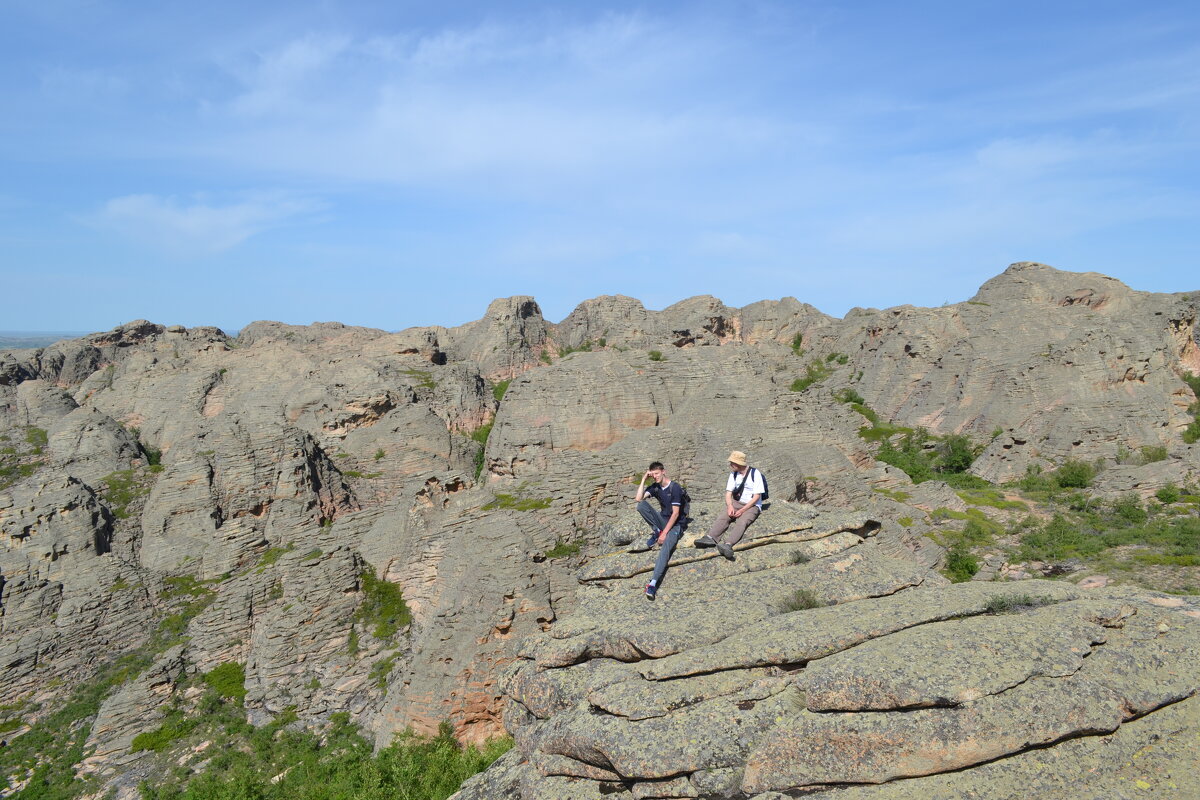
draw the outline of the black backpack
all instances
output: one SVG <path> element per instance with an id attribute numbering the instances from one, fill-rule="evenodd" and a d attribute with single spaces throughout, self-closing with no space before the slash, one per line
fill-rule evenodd
<path id="1" fill-rule="evenodd" d="M 752 467 L 750 467 L 740 483 L 736 485 L 732 493 L 735 500 L 740 500 L 746 482 L 751 478 L 753 473 L 757 472 L 761 478 L 764 490 L 760 500 L 765 501 L 769 499 L 769 490 L 766 477 L 761 472 Z"/>
<path id="2" fill-rule="evenodd" d="M 690 516 L 690 511 L 691 499 L 687 489 L 681 485 L 681 497 L 680 520 L 681 522 L 685 522 Z"/>

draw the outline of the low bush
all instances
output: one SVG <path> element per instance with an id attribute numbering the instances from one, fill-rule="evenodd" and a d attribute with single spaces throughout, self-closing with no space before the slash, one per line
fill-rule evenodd
<path id="1" fill-rule="evenodd" d="M 801 392 L 805 391 L 813 385 L 823 381 L 833 374 L 833 369 L 819 360 L 814 359 L 806 367 L 806 373 L 804 377 L 795 379 L 790 386 L 790 390 L 794 392 Z"/>
<path id="2" fill-rule="evenodd" d="M 393 639 L 398 631 L 411 623 L 411 613 L 404 600 L 402 591 L 399 586 L 386 580 L 376 577 L 374 569 L 368 567 L 360 573 L 360 581 L 364 597 L 355 618 L 378 639 L 389 641 Z"/>
<path id="3" fill-rule="evenodd" d="M 781 608 L 784 613 L 813 609 L 827 605 L 821 601 L 812 590 L 802 588 L 797 590 L 783 602 Z"/>
<path id="4" fill-rule="evenodd" d="M 239 706 L 246 696 L 244 667 L 238 662 L 224 662 L 209 672 L 204 674 L 203 679 L 220 697 L 232 700 Z"/>
<path id="5" fill-rule="evenodd" d="M 954 583 L 970 581 L 979 570 L 978 561 L 968 548 L 964 541 L 959 540 L 947 550 L 943 574 Z"/>
<path id="6" fill-rule="evenodd" d="M 991 597 L 985 606 L 985 612 L 991 614 L 1015 613 L 1020 610 L 1048 605 L 1055 603 L 1053 599 L 1042 596 L 1034 596 L 1027 594 L 1015 594 L 1011 595 L 998 595 Z"/>

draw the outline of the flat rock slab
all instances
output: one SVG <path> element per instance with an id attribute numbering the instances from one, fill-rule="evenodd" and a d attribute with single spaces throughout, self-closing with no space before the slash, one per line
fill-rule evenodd
<path id="1" fill-rule="evenodd" d="M 817 791 L 812 796 L 843 800 L 959 800 L 973 798 L 994 800 L 1142 800 L 1147 798 L 1180 799 L 1200 797 L 1196 776 L 1200 773 L 1200 749 L 1195 745 L 1200 734 L 1200 698 L 1194 697 L 1124 724 L 1112 734 L 1067 740 L 1052 747 L 1031 750 L 965 770 L 874 785 L 841 787 L 827 792 Z M 783 800 L 784 795 L 772 792 L 754 796 L 751 800 Z"/>
<path id="2" fill-rule="evenodd" d="M 930 577 L 929 570 L 912 562 L 890 558 L 875 552 L 855 552 L 832 558 L 763 572 L 731 574 L 726 580 L 706 580 L 701 583 L 676 582 L 670 574 L 656 602 L 647 602 L 636 584 L 581 597 L 578 613 L 551 630 L 549 637 L 527 644 L 521 654 L 534 659 L 541 668 L 563 667 L 596 657 L 630 661 L 664 657 L 689 648 L 718 641 L 765 618 L 778 615 L 798 589 L 808 590 L 823 602 L 834 604 L 892 594 L 905 588 L 919 585 Z"/>
<path id="3" fill-rule="evenodd" d="M 1079 596 L 1079 591 L 1070 585 L 1048 581 L 1031 581 L 1016 585 L 964 583 L 950 586 L 913 589 L 887 597 L 859 600 L 851 606 L 837 606 L 787 613 L 744 628 L 719 642 L 645 664 L 639 670 L 644 677 L 661 680 L 721 670 L 777 665 L 802 664 L 914 626 L 984 613 L 992 599 L 1033 595 L 1052 600 L 1070 600 Z"/>
<path id="4" fill-rule="evenodd" d="M 806 692 L 807 708 L 812 711 L 868 711 L 956 705 L 1009 689 L 1035 676 L 1063 677 L 1077 672 L 1094 646 L 1107 640 L 1107 629 L 1080 616 L 1088 610 L 1053 606 L 1018 615 L 987 615 L 943 621 L 907 629 L 809 663 L 798 685 Z"/>
<path id="5" fill-rule="evenodd" d="M 1072 736 L 1107 733 L 1117 729 L 1123 718 L 1122 700 L 1108 689 L 1085 679 L 1034 678 L 1017 688 L 959 707 L 883 713 L 799 713 L 773 728 L 746 761 L 743 789 L 747 794 L 815 785 L 847 783 L 881 783 L 902 777 L 926 775 L 959 769 Z"/>

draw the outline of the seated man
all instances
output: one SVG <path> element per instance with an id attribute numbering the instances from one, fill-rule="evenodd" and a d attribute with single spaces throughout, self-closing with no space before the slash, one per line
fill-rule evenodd
<path id="1" fill-rule="evenodd" d="M 719 514 L 707 534 L 696 540 L 695 547 L 715 547 L 728 560 L 734 560 L 732 546 L 737 544 L 743 537 L 747 528 L 761 513 L 763 500 L 766 493 L 766 482 L 758 470 L 747 466 L 746 455 L 740 451 L 733 451 L 729 457 L 731 473 L 727 481 L 725 496 L 725 509 Z"/>
<path id="2" fill-rule="evenodd" d="M 659 544 L 661 548 L 652 577 L 645 590 L 646 599 L 654 600 L 659 586 L 666 571 L 670 557 L 682 533 L 684 521 L 681 516 L 683 497 L 682 487 L 670 480 L 662 462 L 652 462 L 639 484 L 635 499 L 638 511 L 651 527 L 651 533 L 644 546 L 636 546 L 631 552 L 644 552 Z M 661 510 L 655 510 L 648 500 L 650 496 L 658 500 Z M 646 488 L 647 478 L 653 482 Z"/>

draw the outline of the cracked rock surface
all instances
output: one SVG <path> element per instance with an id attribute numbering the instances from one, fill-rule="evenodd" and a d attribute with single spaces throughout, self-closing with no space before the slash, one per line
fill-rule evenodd
<path id="1" fill-rule="evenodd" d="M 547 633 L 527 640 L 507 682 L 507 724 L 518 744 L 513 753 L 462 787 L 458 800 L 602 798 L 781 798 L 828 795 L 832 798 L 1025 797 L 1022 780 L 1044 787 L 1051 797 L 1075 797 L 1076 759 L 1088 764 L 1088 796 L 1130 797 L 1148 787 L 1200 794 L 1194 745 L 1200 731 L 1194 696 L 1200 685 L 1200 611 L 1191 604 L 1132 589 L 1084 589 L 1053 581 L 948 584 L 939 574 L 881 553 L 874 519 L 837 512 L 769 529 L 770 509 L 760 536 L 738 546 L 733 564 L 709 551 L 680 547 L 657 600 L 649 603 L 641 594 L 650 557 L 620 552 L 596 559 L 580 572 L 579 606 Z M 821 604 L 795 610 L 787 602 L 800 589 L 812 594 Z M 805 563 L 792 563 L 797 546 L 830 545 Z M 1064 765 L 1059 777 L 1037 773 L 1045 764 Z M 1106 759 L 1101 752 L 1114 741 L 1122 758 Z M 1140 751 L 1150 755 L 1139 768 L 1129 760 Z"/>

